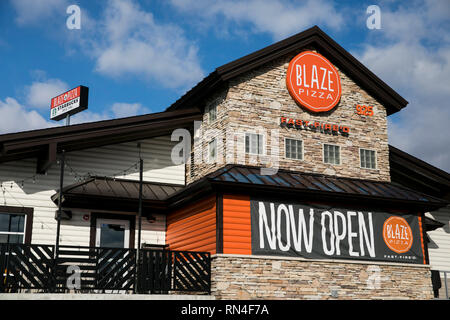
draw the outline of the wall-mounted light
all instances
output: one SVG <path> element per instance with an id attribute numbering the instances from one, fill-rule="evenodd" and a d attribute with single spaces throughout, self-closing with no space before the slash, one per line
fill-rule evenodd
<path id="1" fill-rule="evenodd" d="M 152 223 L 156 222 L 156 218 L 152 215 L 150 215 L 147 217 L 147 221 L 150 223 Z"/>

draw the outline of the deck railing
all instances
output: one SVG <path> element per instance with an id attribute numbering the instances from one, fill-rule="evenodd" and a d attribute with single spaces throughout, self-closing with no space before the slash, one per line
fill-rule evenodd
<path id="1" fill-rule="evenodd" d="M 210 293 L 211 279 L 211 273 L 210 254 L 206 252 L 195 252 L 152 249 L 139 249 L 139 260 L 136 249 L 104 248 L 97 247 L 59 246 L 58 256 L 54 257 L 54 246 L 46 245 L 0 244 L 0 293 L 14 292 L 91 293 L 138 293 L 145 294 L 158 293 L 187 292 Z"/>

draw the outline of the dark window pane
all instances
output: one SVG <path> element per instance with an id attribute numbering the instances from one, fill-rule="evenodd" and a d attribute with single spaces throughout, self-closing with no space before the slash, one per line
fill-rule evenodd
<path id="1" fill-rule="evenodd" d="M 248 153 L 249 153 L 250 149 L 250 138 L 248 134 L 246 134 L 245 139 L 245 152 Z"/>
<path id="2" fill-rule="evenodd" d="M 124 242 L 125 230 L 123 226 L 115 224 L 102 224 L 101 227 L 100 246 L 103 247 L 124 248 Z"/>
<path id="3" fill-rule="evenodd" d="M 13 214 L 8 214 L 0 213 L 0 232 L 23 232 L 24 230 L 25 215 Z"/>
<path id="4" fill-rule="evenodd" d="M 23 243 L 23 235 L 9 234 L 0 234 L 0 243 Z"/>

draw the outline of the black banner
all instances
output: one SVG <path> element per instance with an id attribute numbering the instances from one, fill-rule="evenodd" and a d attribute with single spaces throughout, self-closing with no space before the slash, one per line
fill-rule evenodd
<path id="1" fill-rule="evenodd" d="M 410 214 L 397 214 L 320 206 L 314 206 L 270 201 L 262 201 L 251 199 L 251 218 L 252 254 L 259 255 L 271 255 L 294 256 L 317 259 L 347 259 L 370 260 L 424 264 L 424 259 L 420 222 L 418 215 Z"/>

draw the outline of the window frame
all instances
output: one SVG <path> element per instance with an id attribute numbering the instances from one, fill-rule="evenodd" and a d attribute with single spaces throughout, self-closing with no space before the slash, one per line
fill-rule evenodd
<path id="1" fill-rule="evenodd" d="M 130 250 L 136 248 L 136 240 L 135 236 L 136 226 L 136 215 L 120 214 L 101 212 L 90 212 L 90 226 L 89 247 L 96 247 L 97 233 L 97 219 L 101 219 L 124 220 L 129 221 L 129 241 L 128 241 Z"/>
<path id="2" fill-rule="evenodd" d="M 31 244 L 32 234 L 33 216 L 34 212 L 34 208 L 28 207 L 23 207 L 3 206 L 0 205 L 0 214 L 21 214 L 25 216 L 24 227 L 24 232 L 0 232 L 1 234 L 23 234 L 23 244 Z"/>
<path id="3" fill-rule="evenodd" d="M 210 163 L 215 163 L 217 160 L 217 140 L 215 137 L 210 140 L 209 139 L 208 146 L 208 159 Z M 211 155 L 211 146 L 214 142 L 215 148 L 215 153 L 213 158 Z"/>
<path id="4" fill-rule="evenodd" d="M 250 155 L 263 156 L 265 155 L 266 148 L 265 145 L 265 135 L 263 134 L 252 132 L 245 132 L 244 137 L 244 154 Z M 250 142 L 249 148 L 249 152 L 246 151 L 246 141 L 247 135 L 254 135 L 261 136 L 262 138 L 261 146 L 262 148 L 261 153 L 255 153 L 251 152 L 251 140 L 249 137 L 249 144 Z M 259 140 L 257 143 L 258 147 L 257 149 L 259 149 Z"/>
<path id="5" fill-rule="evenodd" d="M 208 113 L 208 123 L 210 124 L 214 123 L 217 119 L 217 106 L 215 105 L 210 105 L 207 107 Z M 212 119 L 212 110 L 214 110 L 214 119 Z"/>
<path id="6" fill-rule="evenodd" d="M 377 151 L 375 149 L 359 148 L 358 152 L 359 154 L 359 165 L 360 169 L 374 170 L 378 170 L 378 162 Z M 373 168 L 363 167 L 362 165 L 361 150 L 369 151 L 373 151 L 374 152 L 375 160 L 375 167 Z"/>
<path id="7" fill-rule="evenodd" d="M 284 137 L 284 151 L 285 159 L 296 160 L 300 161 L 304 161 L 304 143 L 302 139 L 292 138 L 288 137 Z M 289 157 L 287 156 L 287 152 L 286 148 L 287 144 L 286 142 L 288 139 L 291 140 L 297 141 L 301 141 L 301 159 Z"/>
<path id="8" fill-rule="evenodd" d="M 341 165 L 342 165 L 341 156 L 341 146 L 337 144 L 327 143 L 323 143 L 322 150 L 323 163 L 325 164 L 338 166 Z M 336 163 L 325 162 L 325 145 L 334 146 L 339 148 L 339 163 L 336 164 Z"/>

